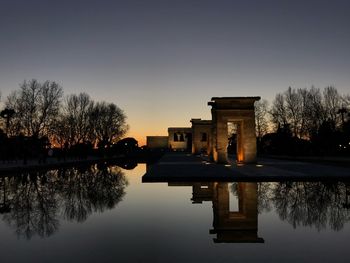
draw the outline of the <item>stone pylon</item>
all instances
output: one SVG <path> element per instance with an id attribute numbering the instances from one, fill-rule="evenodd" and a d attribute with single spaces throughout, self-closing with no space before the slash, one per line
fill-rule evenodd
<path id="1" fill-rule="evenodd" d="M 220 163 L 227 163 L 228 161 L 227 153 L 228 139 L 228 130 L 227 123 L 230 122 L 237 124 L 237 161 L 244 163 L 255 163 L 256 161 L 257 148 L 256 144 L 255 119 L 254 102 L 260 100 L 260 97 L 213 97 L 208 104 L 212 107 L 211 111 L 212 115 L 212 156 L 215 162 Z"/>

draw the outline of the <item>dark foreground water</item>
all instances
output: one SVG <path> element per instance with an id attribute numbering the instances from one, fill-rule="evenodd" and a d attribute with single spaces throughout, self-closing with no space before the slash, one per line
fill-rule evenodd
<path id="1" fill-rule="evenodd" d="M 79 170 L 73 169 L 27 174 L 0 178 L 0 262 L 349 262 L 350 256 L 350 184 L 340 182 L 328 183 L 314 182 L 264 183 L 147 183 L 140 182 L 147 166 L 140 164 L 133 170 L 124 170 L 118 167 L 94 167 Z"/>

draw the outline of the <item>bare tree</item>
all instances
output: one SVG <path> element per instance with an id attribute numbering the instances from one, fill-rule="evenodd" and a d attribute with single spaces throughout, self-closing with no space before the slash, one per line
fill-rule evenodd
<path id="1" fill-rule="evenodd" d="M 347 108 L 348 109 L 350 109 L 350 95 L 348 94 L 346 95 L 344 95 L 342 96 L 343 106 Z"/>
<path id="2" fill-rule="evenodd" d="M 286 105 L 286 115 L 292 131 L 293 136 L 301 138 L 303 133 L 304 120 L 303 116 L 304 108 L 304 102 L 303 97 L 306 97 L 305 91 L 301 89 L 297 90 L 293 89 L 290 86 L 284 94 Z"/>
<path id="3" fill-rule="evenodd" d="M 278 93 L 275 97 L 275 98 L 273 102 L 272 107 L 270 112 L 272 119 L 273 124 L 277 127 L 284 126 L 288 125 L 286 109 L 285 103 L 285 99 L 283 95 L 284 94 Z"/>
<path id="4" fill-rule="evenodd" d="M 54 125 L 58 114 L 63 94 L 62 88 L 56 82 L 45 81 L 43 84 L 34 79 L 28 82 L 24 81 L 19 90 L 12 92 L 9 96 L 6 103 L 7 107 L 15 110 L 16 114 L 13 119 L 14 125 L 14 132 L 18 134 L 20 132 L 28 136 L 38 136 L 47 135 L 47 134 L 53 124 Z"/>
<path id="5" fill-rule="evenodd" d="M 64 115 L 60 114 L 57 119 L 56 121 L 56 125 L 54 125 L 53 129 L 52 127 L 50 139 L 54 142 L 59 144 L 62 149 L 63 147 L 66 142 L 68 143 L 70 136 L 70 130 L 69 124 L 67 121 L 67 120 Z"/>
<path id="6" fill-rule="evenodd" d="M 81 143 L 88 140 L 90 133 L 91 135 L 92 128 L 91 124 L 92 124 L 89 120 L 91 113 L 93 109 L 94 102 L 91 100 L 89 95 L 85 93 L 77 94 L 79 95 L 74 94 L 67 97 L 66 102 L 64 109 L 63 118 L 66 123 L 68 127 L 69 131 L 68 137 L 67 137 L 69 144 L 76 144 Z"/>
<path id="7" fill-rule="evenodd" d="M 309 138 L 315 134 L 316 134 L 319 129 L 321 125 L 326 119 L 325 109 L 324 106 L 322 96 L 320 89 L 316 88 L 312 86 L 310 90 L 305 90 L 306 96 L 305 98 L 303 118 L 305 125 L 306 134 L 307 134 Z"/>
<path id="8" fill-rule="evenodd" d="M 321 125 L 326 121 L 332 123 L 336 126 L 339 126 L 341 122 L 339 111 L 346 102 L 346 96 L 341 97 L 335 87 L 326 87 L 322 94 L 318 88 L 312 87 L 309 89 L 301 89 L 295 90 L 290 87 L 283 93 L 277 94 L 273 102 L 271 111 L 272 121 L 276 127 L 290 127 L 293 136 L 303 139 L 308 139 L 317 133 Z M 344 112 L 342 116 L 344 118 Z"/>
<path id="9" fill-rule="evenodd" d="M 91 116 L 90 120 L 91 124 L 94 128 L 95 143 L 101 142 L 110 143 L 114 143 L 119 139 L 126 133 L 128 129 L 128 125 L 126 123 L 126 116 L 122 110 L 113 103 L 100 102 L 95 104 L 93 111 L 91 112 Z"/>
<path id="10" fill-rule="evenodd" d="M 338 114 L 340 114 L 342 123 L 343 128 L 346 121 L 349 122 L 350 120 L 350 95 L 348 94 L 341 96 L 341 107 L 338 111 Z"/>
<path id="11" fill-rule="evenodd" d="M 99 102 L 95 103 L 86 93 L 81 93 L 77 95 L 74 94 L 67 97 L 62 111 L 57 120 L 54 132 L 54 140 L 62 146 L 66 143 L 71 146 L 82 143 L 89 142 L 96 146 L 100 143 L 104 143 L 105 145 L 114 143 L 122 137 L 126 132 L 128 128 L 126 121 L 126 117 L 123 111 L 113 103 Z"/>
<path id="12" fill-rule="evenodd" d="M 341 107 L 341 97 L 338 92 L 336 88 L 332 86 L 330 86 L 325 88 L 323 92 L 324 102 L 325 111 L 328 119 L 332 121 L 335 125 L 340 124 L 340 120 L 337 113 L 338 111 Z"/>
<path id="13" fill-rule="evenodd" d="M 268 113 L 268 101 L 266 100 L 258 100 L 260 101 L 255 102 L 255 113 L 256 131 L 256 135 L 260 140 L 268 131 L 269 126 Z"/>

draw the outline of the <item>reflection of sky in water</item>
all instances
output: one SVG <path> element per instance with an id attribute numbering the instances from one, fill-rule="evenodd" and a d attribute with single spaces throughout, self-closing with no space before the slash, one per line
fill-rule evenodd
<path id="1" fill-rule="evenodd" d="M 164 183 L 141 183 L 141 177 L 145 172 L 146 166 L 140 163 L 134 170 L 122 170 L 128 182 L 122 199 L 114 208 L 101 211 L 93 211 L 82 224 L 74 221 L 63 220 L 63 214 L 59 216 L 59 226 L 57 232 L 47 238 L 41 238 L 37 235 L 28 240 L 22 238 L 18 239 L 12 228 L 1 219 L 0 224 L 0 247 L 2 261 L 80 262 L 116 261 L 123 262 L 243 262 L 252 261 L 299 262 L 303 260 L 326 262 L 340 262 L 349 257 L 348 243 L 350 234 L 349 213 L 341 230 L 335 231 L 329 227 L 329 222 L 319 230 L 313 225 L 304 227 L 300 225 L 294 228 L 292 224 L 286 220 L 281 220 L 273 204 L 268 208 L 261 209 L 258 216 L 258 236 L 264 239 L 265 243 L 260 244 L 248 243 L 222 243 L 218 244 L 213 242 L 214 235 L 209 234 L 209 230 L 213 228 L 213 204 L 210 200 L 195 204 L 191 203 L 192 191 L 192 186 L 169 186 Z M 234 184 L 228 184 L 230 200 L 237 198 L 237 194 L 232 189 Z M 238 211 L 238 199 L 230 201 L 230 210 Z"/>

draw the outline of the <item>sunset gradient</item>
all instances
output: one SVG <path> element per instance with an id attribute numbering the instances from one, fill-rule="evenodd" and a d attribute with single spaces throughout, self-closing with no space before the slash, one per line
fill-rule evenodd
<path id="1" fill-rule="evenodd" d="M 113 102 L 125 111 L 130 129 L 127 136 L 135 137 L 140 145 L 144 145 L 146 135 L 166 135 L 168 126 L 189 126 L 191 118 L 210 119 L 210 108 L 207 104 L 211 97 L 230 96 L 260 96 L 271 101 L 276 93 L 284 91 L 289 87 L 300 88 L 315 86 L 321 88 L 333 85 L 342 93 L 350 93 L 350 30 L 349 1 L 225 1 L 194 0 L 160 1 L 36 1 L 2 0 L 0 11 L 0 85 L 2 106 L 7 95 L 26 79 L 53 80 L 61 84 L 66 94 L 86 92 L 94 99 Z"/>

